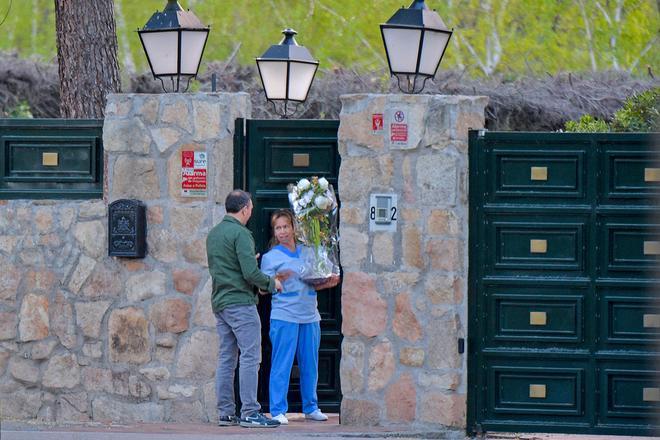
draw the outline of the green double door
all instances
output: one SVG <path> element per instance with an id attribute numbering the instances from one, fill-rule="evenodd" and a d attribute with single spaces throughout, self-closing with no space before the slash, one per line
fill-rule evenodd
<path id="1" fill-rule="evenodd" d="M 340 159 L 337 147 L 338 120 L 251 120 L 237 119 L 236 124 L 234 168 L 235 172 L 235 187 L 243 188 L 251 193 L 254 205 L 253 215 L 248 225 L 254 236 L 257 252 L 263 254 L 268 251 L 268 243 L 271 236 L 269 219 L 273 212 L 282 208 L 289 208 L 287 185 L 305 177 L 314 176 L 325 177 L 337 191 L 337 181 Z M 321 410 L 329 412 L 339 412 L 341 397 L 339 374 L 341 347 L 341 316 L 340 287 L 317 292 L 318 306 L 321 317 L 321 343 L 319 359 L 319 377 L 317 391 Z M 262 323 L 262 362 L 260 371 L 258 397 L 265 411 L 268 411 L 268 392 L 271 352 L 269 336 L 270 296 L 262 296 L 258 307 Z M 289 412 L 302 412 L 298 366 L 294 364 L 288 396 Z"/>
<path id="2" fill-rule="evenodd" d="M 501 133 L 471 131 L 470 136 L 470 222 L 468 430 L 475 431 L 522 431 L 649 435 L 656 432 L 660 407 L 660 389 L 658 383 L 658 344 L 660 340 L 660 307 L 658 266 L 660 251 L 660 166 L 656 160 L 660 149 L 651 136 L 636 134 Z"/>

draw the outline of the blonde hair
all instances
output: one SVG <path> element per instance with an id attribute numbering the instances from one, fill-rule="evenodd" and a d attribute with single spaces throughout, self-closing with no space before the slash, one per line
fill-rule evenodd
<path id="1" fill-rule="evenodd" d="M 272 236 L 269 242 L 269 249 L 271 249 L 278 244 L 277 238 L 276 238 L 274 233 L 275 223 L 280 218 L 284 217 L 288 219 L 295 234 L 295 219 L 293 213 L 288 209 L 280 209 L 276 211 L 271 215 L 270 223 L 271 225 L 271 232 Z"/>

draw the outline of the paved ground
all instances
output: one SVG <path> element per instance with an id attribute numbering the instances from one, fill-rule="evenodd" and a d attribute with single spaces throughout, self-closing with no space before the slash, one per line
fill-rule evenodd
<path id="1" fill-rule="evenodd" d="M 215 440 L 224 438 L 230 440 L 262 440 L 266 439 L 303 440 L 360 438 L 379 439 L 435 439 L 466 440 L 463 431 L 424 432 L 403 427 L 399 429 L 353 427 L 341 426 L 337 415 L 331 415 L 330 420 L 322 423 L 307 421 L 299 414 L 290 416 L 290 425 L 272 429 L 249 429 L 238 427 L 219 427 L 209 424 L 194 424 L 172 423 L 117 425 L 95 424 L 60 426 L 3 421 L 0 430 L 0 440 Z M 485 439 L 498 440 L 619 440 L 634 438 L 629 437 L 546 434 L 493 433 L 486 435 Z M 638 439 L 653 439 L 660 440 L 660 437 L 639 437 Z"/>

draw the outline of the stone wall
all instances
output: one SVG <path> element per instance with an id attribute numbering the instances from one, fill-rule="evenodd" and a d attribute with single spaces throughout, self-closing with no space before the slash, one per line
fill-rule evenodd
<path id="1" fill-rule="evenodd" d="M 0 414 L 5 418 L 63 422 L 86 421 L 208 421 L 216 417 L 213 379 L 217 354 L 215 323 L 210 307 L 210 284 L 206 261 L 205 238 L 210 227 L 222 218 L 224 197 L 233 187 L 233 141 L 234 119 L 251 114 L 248 94 L 111 95 L 108 99 L 104 129 L 106 180 L 105 199 L 94 201 L 0 201 Z M 143 260 L 107 257 L 107 204 L 119 198 L 136 198 L 146 202 L 148 222 L 148 255 Z M 209 157 L 208 196 L 201 198 L 181 197 L 181 154 L 183 150 L 207 151 Z"/>
<path id="2" fill-rule="evenodd" d="M 341 363 L 342 403 L 342 423 L 353 425 L 405 425 L 466 427 L 467 354 L 458 354 L 457 339 L 466 337 L 467 326 L 468 160 L 468 128 L 483 128 L 486 98 L 454 96 L 346 95 L 342 99 L 339 134 L 339 147 L 342 160 L 338 186 L 342 203 L 340 233 L 341 258 L 344 274 L 342 293 L 343 342 Z M 369 196 L 373 193 L 393 193 L 398 195 L 398 223 L 396 232 L 369 232 Z M 392 141 L 389 123 L 395 121 L 396 111 L 401 111 L 408 129 L 406 142 Z M 373 114 L 383 114 L 384 130 L 373 131 Z"/>

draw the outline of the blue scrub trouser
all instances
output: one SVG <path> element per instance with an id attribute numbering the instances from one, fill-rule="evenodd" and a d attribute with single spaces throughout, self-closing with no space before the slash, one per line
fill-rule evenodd
<path id="1" fill-rule="evenodd" d="M 318 409 L 318 400 L 316 391 L 318 378 L 318 356 L 320 344 L 320 322 L 301 324 L 271 319 L 270 324 L 270 330 L 269 334 L 272 345 L 272 351 L 269 390 L 270 413 L 274 416 L 286 413 L 288 409 L 287 396 L 294 356 L 297 358 L 300 374 L 300 385 L 304 413 L 308 414 Z"/>

